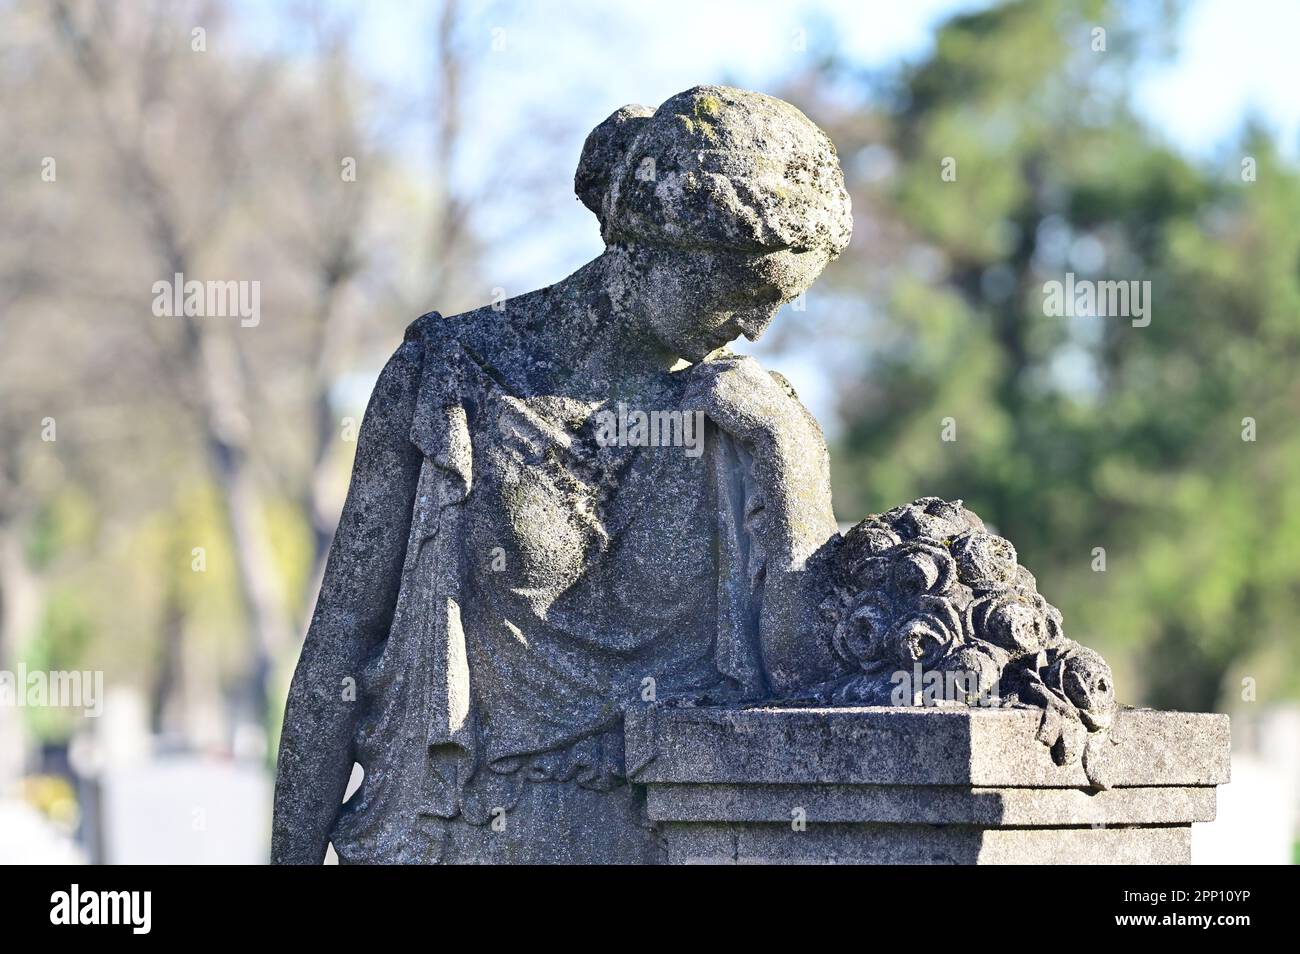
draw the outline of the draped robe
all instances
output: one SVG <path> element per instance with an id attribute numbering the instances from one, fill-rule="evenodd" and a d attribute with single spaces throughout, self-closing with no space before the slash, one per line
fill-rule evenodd
<path id="1" fill-rule="evenodd" d="M 388 637 L 358 679 L 362 709 L 354 744 L 365 781 L 341 811 L 330 838 L 344 862 L 412 862 L 514 860 L 655 861 L 658 842 L 624 776 L 621 717 L 627 706 L 648 700 L 705 694 L 716 699 L 758 698 L 767 690 L 759 646 L 764 557 L 755 528 L 763 508 L 745 449 L 709 424 L 699 457 L 680 447 L 600 447 L 591 433 L 594 404 L 552 395 L 526 395 L 434 313 L 414 322 L 406 337 L 422 346 L 423 364 L 410 438 L 423 454 L 397 603 Z"/>

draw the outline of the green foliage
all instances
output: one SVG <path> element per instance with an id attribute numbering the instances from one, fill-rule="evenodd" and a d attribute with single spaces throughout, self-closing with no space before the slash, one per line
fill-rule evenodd
<path id="1" fill-rule="evenodd" d="M 917 279 L 911 254 L 898 255 L 862 294 L 877 295 L 881 317 L 865 356 L 864 382 L 850 389 L 835 464 L 837 505 L 849 521 L 924 494 L 961 497 L 1015 542 L 1048 598 L 1063 608 L 1070 633 L 1115 658 L 1130 701 L 1203 710 L 1234 702 L 1233 678 L 1256 678 L 1260 699 L 1300 692 L 1300 665 L 1292 625 L 1300 609 L 1300 377 L 1300 170 L 1282 163 L 1266 134 L 1249 128 L 1224 166 L 1198 165 L 1176 154 L 1132 116 L 1125 81 L 1140 30 L 1123 5 L 1013 3 L 943 25 L 929 59 L 907 71 L 890 106 L 873 120 L 896 164 L 885 181 L 855 183 L 855 206 L 892 218 L 891 228 L 941 263 L 937 278 Z M 1080 279 L 1151 281 L 1151 324 L 1141 328 L 1119 317 L 1050 318 L 1044 311 L 1044 284 L 1070 272 Z M 1110 31 L 1105 53 L 1092 49 L 1088 24 L 1101 22 Z M 1240 159 L 1257 162 L 1257 180 L 1242 181 Z M 957 441 L 941 440 L 941 421 L 955 419 Z M 956 159 L 955 181 L 940 176 L 944 157 Z M 1258 440 L 1243 440 L 1244 418 L 1254 419 Z M 1095 570 L 1095 548 L 1105 548 L 1106 571 Z"/>
<path id="2" fill-rule="evenodd" d="M 87 668 L 86 657 L 94 640 L 95 630 L 94 610 L 82 594 L 70 587 L 59 590 L 48 599 L 37 631 L 24 661 L 28 672 L 72 671 Z M 76 710 L 50 706 L 32 706 L 20 710 L 26 719 L 29 730 L 39 739 L 65 739 L 72 734 L 81 716 Z"/>

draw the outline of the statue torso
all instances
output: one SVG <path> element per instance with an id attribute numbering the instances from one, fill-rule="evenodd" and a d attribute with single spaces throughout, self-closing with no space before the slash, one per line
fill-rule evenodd
<path id="1" fill-rule="evenodd" d="M 466 553 L 470 590 L 462 613 L 488 760 L 498 764 L 530 751 L 558 748 L 616 726 L 624 706 L 648 697 L 700 689 L 719 679 L 713 662 L 718 568 L 715 541 L 718 525 L 708 454 L 690 455 L 684 447 L 602 446 L 597 437 L 597 415 L 606 405 L 553 395 L 519 396 L 488 387 L 471 420 L 474 484 L 467 505 Z"/>

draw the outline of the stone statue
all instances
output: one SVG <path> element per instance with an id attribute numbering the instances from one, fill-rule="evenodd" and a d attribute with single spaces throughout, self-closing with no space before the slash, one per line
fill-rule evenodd
<path id="1" fill-rule="evenodd" d="M 273 856 L 281 862 L 320 862 L 330 841 L 343 862 L 659 861 L 662 847 L 622 774 L 622 711 L 633 702 L 682 695 L 726 701 L 758 698 L 834 672 L 828 641 L 813 634 L 827 576 L 813 569 L 837 529 L 831 511 L 827 454 L 818 428 L 783 379 L 719 348 L 741 335 L 757 340 L 781 306 L 803 292 L 850 238 L 850 206 L 833 145 L 794 107 L 767 96 L 721 87 L 697 87 L 653 109 L 624 107 L 592 131 L 574 182 L 580 199 L 598 215 L 607 247 L 602 255 L 556 285 L 453 318 L 430 314 L 415 322 L 376 385 L 361 434 L 352 483 L 288 703 L 277 784 Z M 667 424 L 668 447 L 626 427 L 623 440 L 606 440 L 610 413 Z M 361 789 L 339 810 L 354 760 L 365 769 Z M 704 419 L 700 453 L 671 441 Z"/>
<path id="2" fill-rule="evenodd" d="M 888 668 L 915 663 L 1016 678 L 1005 704 L 1045 707 L 1043 739 L 1065 760 L 1079 754 L 1077 724 L 1101 727 L 1110 690 L 1103 662 L 1062 638 L 1059 616 L 1039 598 L 1007 542 L 984 532 L 975 515 L 936 498 L 866 521 L 841 540 L 832 514 L 827 454 L 819 427 L 783 378 L 723 348 L 739 336 L 758 340 L 781 306 L 804 292 L 850 239 L 851 209 L 834 146 L 801 112 L 779 99 L 731 88 L 702 85 L 672 97 L 655 110 L 633 105 L 615 112 L 588 136 L 575 178 L 577 197 L 600 218 L 603 254 L 556 285 L 461 315 L 418 318 L 378 379 L 362 428 L 351 485 L 289 698 L 279 759 L 272 852 L 276 863 L 319 863 L 332 843 L 342 863 L 660 862 L 664 839 L 647 819 L 642 789 L 625 781 L 623 713 L 642 703 L 742 706 L 766 699 L 853 704 L 878 702 Z M 341 806 L 354 761 L 365 770 L 360 788 Z"/>

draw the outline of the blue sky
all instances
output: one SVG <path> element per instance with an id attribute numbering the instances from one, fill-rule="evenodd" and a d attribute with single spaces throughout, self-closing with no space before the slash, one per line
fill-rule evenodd
<path id="1" fill-rule="evenodd" d="M 496 62 L 488 70 L 496 122 L 489 115 L 485 135 L 508 137 L 511 108 L 556 95 L 574 97 L 573 107 L 603 114 L 624 102 L 656 103 L 682 88 L 723 76 L 756 88 L 770 85 L 796 66 L 795 31 L 803 29 L 811 39 L 830 30 L 844 53 L 863 64 L 880 67 L 925 54 L 935 25 L 953 13 L 988 6 L 980 0 L 814 0 L 803 4 L 765 0 L 713 3 L 696 0 L 662 0 L 654 4 L 582 1 L 574 3 L 472 3 L 467 6 L 482 27 L 482 50 Z M 1175 142 L 1203 154 L 1230 137 L 1246 113 L 1253 110 L 1283 135 L 1293 154 L 1300 129 L 1300 68 L 1295 46 L 1300 33 L 1300 4 L 1290 0 L 1189 0 L 1174 60 L 1145 70 L 1134 89 L 1139 108 Z M 433 14 L 401 0 L 376 0 L 365 5 L 358 48 L 371 70 L 398 83 L 423 83 L 428 75 L 427 45 Z M 493 52 L 493 39 L 505 46 Z"/>
<path id="2" fill-rule="evenodd" d="M 492 165 L 488 158 L 509 155 L 528 160 L 529 148 L 520 133 L 543 115 L 553 135 L 548 155 L 569 156 L 568 167 L 547 171 L 545 187 L 563 195 L 544 231 L 512 220 L 511 208 L 494 211 L 491 220 L 514 241 L 509 260 L 489 265 L 507 289 L 554 280 L 600 250 L 590 216 L 570 200 L 569 182 L 586 132 L 617 107 L 634 101 L 653 106 L 676 92 L 702 82 L 726 81 L 760 90 L 773 90 L 800 65 L 799 30 L 807 37 L 807 50 L 829 35 L 844 56 L 868 68 L 885 69 L 926 54 L 936 25 L 953 13 L 988 7 L 987 0 L 811 0 L 801 3 L 762 0 L 622 2 L 479 2 L 464 3 L 470 27 L 462 38 L 471 66 L 468 140 L 460 157 L 460 175 L 471 177 Z M 1300 35 L 1299 0 L 1188 0 L 1174 57 L 1145 65 L 1135 78 L 1134 97 L 1139 111 L 1177 146 L 1210 162 L 1231 141 L 1247 115 L 1255 116 L 1279 134 L 1285 152 L 1294 157 L 1300 147 L 1300 67 L 1295 45 Z M 429 89 L 433 59 L 430 52 L 439 2 L 328 0 L 333 8 L 359 10 L 356 50 L 368 72 L 395 87 Z M 244 8 L 271 42 L 292 44 L 299 28 L 291 6 L 248 2 Z"/>
<path id="3" fill-rule="evenodd" d="M 467 3 L 470 26 L 462 38 L 471 68 L 468 140 L 459 158 L 458 175 L 471 179 L 492 167 L 492 158 L 543 163 L 536 176 L 540 201 L 526 206 L 510 195 L 479 219 L 491 237 L 484 301 L 496 284 L 513 294 L 558 280 L 602 249 L 593 217 L 571 197 L 572 172 L 587 131 L 617 107 L 633 101 L 651 105 L 700 82 L 728 82 L 760 90 L 776 90 L 804 56 L 828 36 L 842 54 L 867 68 L 885 69 L 925 55 L 937 24 L 954 13 L 987 7 L 985 0 L 812 0 L 802 3 L 755 0 L 709 3 L 698 0 L 658 0 L 654 3 L 569 2 Z M 1283 150 L 1294 158 L 1300 145 L 1300 70 L 1295 45 L 1300 33 L 1299 0 L 1190 0 L 1182 17 L 1177 47 L 1171 57 L 1145 64 L 1134 77 L 1134 102 L 1140 112 L 1177 147 L 1207 162 L 1238 162 L 1225 150 L 1249 115 L 1278 133 Z M 420 4 L 390 0 L 330 0 L 335 8 L 360 9 L 355 47 L 366 71 L 393 87 L 429 89 L 433 59 L 430 52 L 438 3 Z M 832 424 L 828 378 L 814 356 L 786 353 L 774 359 L 824 424 Z M 293 45 L 296 27 L 290 7 L 250 3 L 245 8 L 268 42 Z M 533 150 L 521 129 L 545 128 L 550 141 Z"/>

